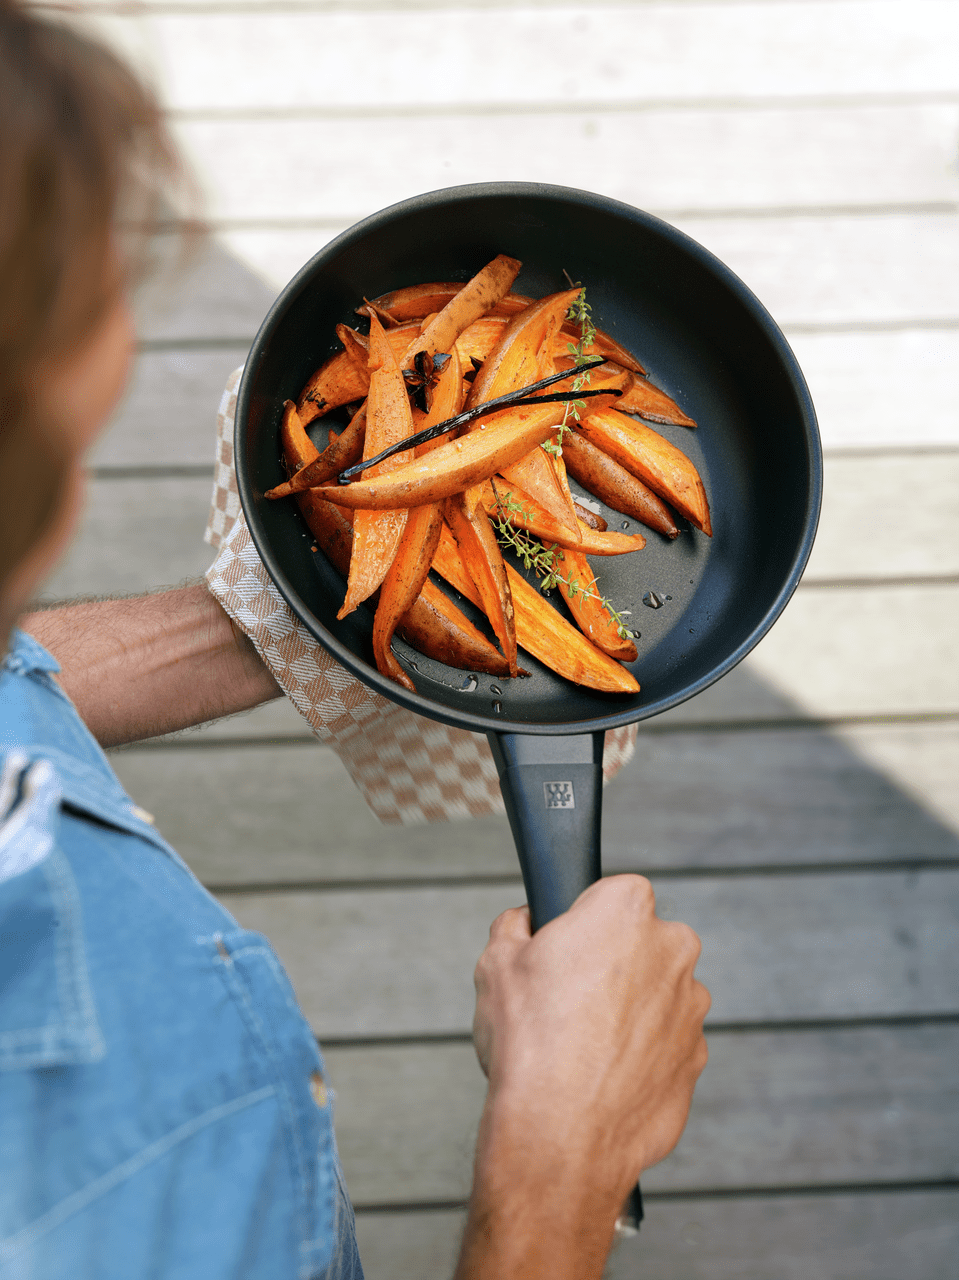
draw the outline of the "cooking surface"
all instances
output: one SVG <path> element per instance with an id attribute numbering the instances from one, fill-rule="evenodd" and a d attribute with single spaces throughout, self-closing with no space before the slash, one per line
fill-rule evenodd
<path id="1" fill-rule="evenodd" d="M 261 333 L 239 394 L 238 456 L 249 470 L 244 500 L 253 535 L 278 583 L 304 619 L 343 661 L 364 660 L 357 672 L 393 692 L 372 668 L 369 609 L 337 621 L 344 587 L 320 555 L 313 574 L 305 557 L 305 527 L 291 503 L 268 502 L 261 494 L 283 478 L 276 445 L 282 401 L 295 396 L 331 347 L 328 336 L 362 298 L 429 279 L 467 278 L 499 250 L 524 261 L 515 289 L 538 296 L 564 287 L 563 269 L 585 284 L 594 320 L 634 352 L 700 427 L 664 427 L 662 431 L 700 466 L 713 514 L 713 539 L 687 527 L 673 544 L 651 532 L 644 551 L 603 559 L 601 588 L 641 631 L 634 671 L 643 689 L 630 699 L 598 694 L 566 682 L 533 660 L 523 662 L 532 678 L 496 683 L 503 693 L 492 694 L 486 679 L 472 689 L 462 675 L 419 657 L 411 673 L 425 702 L 397 695 L 414 709 L 486 729 L 566 725 L 585 730 L 612 716 L 619 724 L 658 713 L 704 687 L 741 656 L 762 630 L 803 553 L 806 513 L 817 509 L 818 462 L 807 423 L 802 379 L 783 339 L 747 290 L 707 254 L 652 218 L 574 191 L 528 186 L 461 190 L 377 216 L 344 238 L 318 278 L 306 267 Z M 655 611 L 642 603 L 650 590 L 666 603 Z"/>

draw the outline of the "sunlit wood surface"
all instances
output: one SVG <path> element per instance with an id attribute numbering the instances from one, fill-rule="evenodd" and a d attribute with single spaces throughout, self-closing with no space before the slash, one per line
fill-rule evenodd
<path id="1" fill-rule="evenodd" d="M 647 1224 L 609 1263 L 614 1280 L 947 1280 L 959 1273 L 956 1075 L 959 1061 L 959 696 L 954 640 L 959 626 L 959 6 L 952 0 L 622 0 L 621 4 L 434 0 L 150 0 L 140 5 L 78 4 L 155 79 L 205 192 L 216 240 L 183 277 L 154 286 L 142 300 L 141 351 L 127 404 L 94 454 L 89 512 L 73 552 L 48 585 L 47 598 L 140 589 L 202 573 L 211 557 L 203 541 L 217 399 L 279 287 L 326 241 L 360 217 L 422 190 L 488 179 L 538 180 L 597 190 L 662 215 L 718 254 L 751 286 L 781 324 L 809 379 L 826 447 L 826 497 L 820 536 L 804 581 L 779 624 L 739 669 L 698 699 L 642 727 L 636 758 L 606 793 L 605 867 L 649 871 L 664 915 L 690 920 L 704 939 L 702 974 L 714 993 L 710 1062 L 677 1153 L 646 1175 Z M 242 923 L 266 931 L 285 960 L 325 1051 L 338 1098 L 337 1128 L 369 1280 L 435 1280 L 452 1270 L 483 1084 L 469 1041 L 473 965 L 493 915 L 523 897 L 506 823 L 497 817 L 453 827 L 382 829 L 365 808 L 335 755 L 315 743 L 292 708 L 280 704 L 188 735 L 116 753 L 114 763 L 133 794 Z"/>

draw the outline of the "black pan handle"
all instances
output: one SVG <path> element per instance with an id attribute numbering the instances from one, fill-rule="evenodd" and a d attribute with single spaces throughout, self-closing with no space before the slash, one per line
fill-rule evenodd
<path id="1" fill-rule="evenodd" d="M 568 909 L 583 890 L 600 878 L 604 731 L 584 735 L 552 736 L 488 733 L 489 740 L 517 850 L 534 931 Z M 637 1232 L 644 1213 L 639 1184 L 630 1195 L 617 1223 L 618 1230 L 629 1234 Z"/>

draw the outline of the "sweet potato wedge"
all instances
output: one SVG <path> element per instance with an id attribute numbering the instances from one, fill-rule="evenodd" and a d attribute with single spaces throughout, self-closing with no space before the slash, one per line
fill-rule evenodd
<path id="1" fill-rule="evenodd" d="M 634 377 L 616 406 L 623 412 L 634 413 L 653 421 L 695 428 L 697 423 L 682 411 L 676 403 L 664 392 L 642 377 Z"/>
<path id="2" fill-rule="evenodd" d="M 442 309 L 463 286 L 458 282 L 430 282 L 393 291 L 354 309 L 358 315 L 368 316 L 371 308 L 378 309 L 398 321 L 420 318 Z M 597 329 L 594 345 L 595 352 L 637 374 L 644 375 L 646 371 L 637 358 L 605 331 Z M 489 310 L 489 316 L 508 318 L 532 304 L 537 299 L 510 291 Z M 557 336 L 557 344 L 565 355 L 569 341 L 578 342 L 581 333 L 577 325 L 567 322 L 562 325 L 562 337 Z"/>
<path id="3" fill-rule="evenodd" d="M 403 370 L 410 367 L 416 355 L 421 351 L 431 355 L 448 352 L 461 333 L 504 296 L 521 268 L 521 262 L 503 255 L 498 255 L 461 288 L 456 294 L 423 329 L 419 335 L 410 345 L 401 361 Z"/>
<path id="4" fill-rule="evenodd" d="M 711 537 L 712 531 L 707 496 L 701 479 L 693 464 L 681 451 L 652 429 L 613 408 L 586 417 L 577 429 L 587 440 L 596 445 L 638 478 L 699 529 Z"/>
<path id="5" fill-rule="evenodd" d="M 267 499 L 276 499 L 298 493 L 331 479 L 341 471 L 359 461 L 362 456 L 366 427 L 366 408 L 365 403 L 353 416 L 348 426 L 338 435 L 332 434 L 327 448 L 310 462 L 294 472 L 288 481 L 266 492 Z M 293 401 L 285 401 L 285 407 L 291 405 Z"/>
<path id="6" fill-rule="evenodd" d="M 370 315 L 369 307 L 385 310 L 397 320 L 419 319 L 442 310 L 463 287 L 463 282 L 429 282 L 401 288 L 382 295 L 355 308 L 357 315 Z M 497 315 L 511 315 L 529 305 L 535 299 L 509 292 L 490 309 Z"/>
<path id="7" fill-rule="evenodd" d="M 371 319 L 369 363 L 370 369 L 370 388 L 367 403 L 367 425 L 364 446 L 364 457 L 369 457 L 412 435 L 413 422 L 405 382 L 382 325 L 375 315 Z M 344 618 L 380 586 L 395 557 L 407 519 L 407 511 L 402 509 L 359 510 L 354 520 L 354 541 L 346 597 L 337 617 Z M 404 451 L 370 469 L 381 476 L 409 461 L 409 451 Z"/>
<path id="8" fill-rule="evenodd" d="M 551 340 L 580 290 L 574 289 L 551 295 L 538 301 L 512 317 L 503 329 L 500 339 L 477 375 L 466 403 L 468 408 L 531 384 L 544 375 L 541 370 L 544 357 L 551 359 Z"/>
<path id="9" fill-rule="evenodd" d="M 639 684 L 627 669 L 593 645 L 582 633 L 568 623 L 547 600 L 508 564 L 507 573 L 514 606 L 518 644 L 564 678 L 594 689 L 624 694 L 639 692 Z M 453 537 L 444 528 L 433 566 L 456 590 L 481 608 L 479 595 L 463 565 Z"/>
<path id="10" fill-rule="evenodd" d="M 506 518 L 515 528 L 525 530 L 542 542 L 579 550 L 585 554 L 606 556 L 624 554 L 645 548 L 645 538 L 639 534 L 631 535 L 616 531 L 598 531 L 580 518 L 580 537 L 578 541 L 529 495 L 520 489 L 496 478 L 484 489 L 483 502 L 488 514 L 494 518 Z"/>
<path id="11" fill-rule="evenodd" d="M 569 473 L 586 489 L 613 509 L 633 518 L 670 539 L 675 539 L 679 531 L 669 507 L 646 485 L 579 432 L 575 431 L 566 435 L 563 447 L 563 455 Z"/>
<path id="12" fill-rule="evenodd" d="M 470 502 L 470 493 L 459 493 L 448 498 L 444 506 L 445 521 L 457 544 L 462 562 L 478 591 L 482 607 L 493 628 L 508 663 L 510 676 L 518 675 L 516 627 L 510 589 L 502 554 L 482 504 Z"/>
<path id="13" fill-rule="evenodd" d="M 418 596 L 395 629 L 406 641 L 420 652 L 452 667 L 506 677 L 508 670 L 506 660 L 437 586 L 427 577 Z M 311 489 L 295 495 L 298 506 L 318 545 L 344 579 L 348 576 L 353 540 L 352 511 L 345 514 L 342 509 L 317 497 Z M 288 466 L 302 469 L 316 459 L 318 452 L 302 426 L 292 401 L 287 401 L 281 431 L 281 444 Z"/>
<path id="14" fill-rule="evenodd" d="M 557 553 L 562 575 L 559 581 L 559 588 L 580 630 L 600 649 L 614 659 L 625 662 L 635 661 L 639 653 L 632 638 L 621 636 L 617 625 L 602 598 L 593 572 L 582 550 L 568 549 Z"/>
<path id="15" fill-rule="evenodd" d="M 408 514 L 396 554 L 383 581 L 375 614 L 372 641 L 375 662 L 380 672 L 412 691 L 416 688 L 389 648 L 394 632 L 419 595 L 428 576 L 441 532 L 443 516 L 440 503 L 412 509 Z"/>
<path id="16" fill-rule="evenodd" d="M 320 496 L 341 505 L 357 508 L 384 510 L 406 508 L 442 500 L 473 485 L 481 483 L 549 437 L 564 412 L 562 403 L 502 410 L 485 421 L 485 425 L 463 437 L 445 443 L 428 455 L 396 467 L 387 474 L 358 479 L 345 485 L 322 486 L 317 491 Z"/>
<path id="17" fill-rule="evenodd" d="M 328 359 L 317 369 L 304 386 L 296 402 L 296 406 L 300 421 L 304 425 L 335 408 L 362 399 L 368 392 L 368 376 L 360 371 L 347 351 L 340 351 Z"/>

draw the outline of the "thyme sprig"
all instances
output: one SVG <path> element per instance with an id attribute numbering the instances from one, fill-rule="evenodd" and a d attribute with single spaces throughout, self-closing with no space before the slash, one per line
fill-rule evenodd
<path id="1" fill-rule="evenodd" d="M 533 572 L 540 581 L 539 588 L 544 594 L 563 584 L 573 599 L 580 595 L 597 600 L 610 616 L 620 639 L 632 639 L 632 633 L 625 620 L 631 615 L 629 610 L 618 611 L 607 597 L 602 596 L 591 586 L 580 583 L 572 574 L 561 572 L 562 549 L 554 546 L 548 547 L 525 530 L 517 530 L 510 521 L 509 514 L 517 514 L 528 519 L 528 513 L 509 490 L 501 494 L 493 481 L 493 487 L 496 498 L 496 514 L 490 518 L 500 544 L 514 552 L 526 569 Z"/>
<path id="2" fill-rule="evenodd" d="M 579 295 L 572 303 L 566 315 L 566 321 L 580 325 L 580 337 L 576 343 L 567 343 L 567 351 L 577 367 L 586 363 L 592 358 L 586 352 L 596 339 L 596 329 L 592 319 L 590 305 L 586 300 L 585 288 L 581 287 Z M 562 423 L 558 426 L 556 437 L 541 446 L 544 450 L 556 456 L 561 456 L 564 437 L 572 428 L 570 420 L 580 421 L 580 412 L 586 407 L 584 398 L 567 402 Z M 588 387 L 590 379 L 589 371 L 585 371 L 575 377 L 570 389 L 575 392 Z"/>

